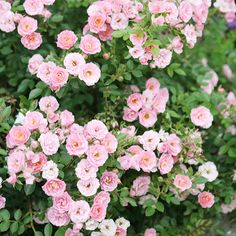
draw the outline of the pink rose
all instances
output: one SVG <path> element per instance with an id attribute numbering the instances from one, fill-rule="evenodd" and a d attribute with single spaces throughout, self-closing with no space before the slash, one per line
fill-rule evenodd
<path id="1" fill-rule="evenodd" d="M 127 16 L 124 15 L 126 14 L 120 13 L 116 13 L 112 15 L 111 24 L 112 29 L 115 30 L 125 29 L 128 25 L 129 20 L 128 20 Z"/>
<path id="2" fill-rule="evenodd" d="M 47 158 L 41 151 L 40 153 L 36 153 L 35 156 L 34 154 L 30 160 L 28 160 L 27 166 L 32 169 L 32 174 L 35 174 L 40 172 L 45 164 L 47 163 Z"/>
<path id="3" fill-rule="evenodd" d="M 47 217 L 50 223 L 51 223 L 55 226 L 59 227 L 64 226 L 69 224 L 70 220 L 68 214 L 65 212 L 61 212 L 58 210 L 52 207 L 50 208 L 49 208 L 47 213 Z"/>
<path id="4" fill-rule="evenodd" d="M 98 120 L 90 120 L 92 121 L 88 122 L 86 126 L 84 131 L 87 138 L 87 135 L 92 138 L 95 138 L 101 140 L 105 138 L 108 133 L 108 130 L 105 124 L 102 122 Z"/>
<path id="5" fill-rule="evenodd" d="M 22 37 L 21 39 L 21 43 L 22 43 L 24 47 L 30 50 L 37 50 L 35 49 L 39 48 L 42 43 L 42 37 L 40 33 L 34 32 L 30 34 Z"/>
<path id="6" fill-rule="evenodd" d="M 69 74 L 66 69 L 62 68 L 63 67 L 56 66 L 50 74 L 50 85 L 53 89 L 53 87 L 58 88 L 62 87 L 63 86 L 67 83 L 69 76 Z M 55 90 L 57 90 L 56 88 Z"/>
<path id="7" fill-rule="evenodd" d="M 153 228 L 149 228 L 145 230 L 144 235 L 145 236 L 156 236 L 157 234 L 155 229 Z"/>
<path id="8" fill-rule="evenodd" d="M 152 151 L 143 151 L 140 157 L 140 168 L 145 172 L 153 172 L 157 171 L 157 159 L 155 153 Z"/>
<path id="9" fill-rule="evenodd" d="M 103 41 L 105 41 L 112 40 L 112 36 L 113 30 L 110 26 L 111 25 L 107 25 L 106 28 L 106 30 L 104 31 L 100 31 L 98 34 L 99 39 Z"/>
<path id="10" fill-rule="evenodd" d="M 110 194 L 108 192 L 103 191 L 99 192 L 95 197 L 94 200 L 94 204 L 102 204 L 107 206 L 109 204 L 110 200 Z"/>
<path id="11" fill-rule="evenodd" d="M 96 203 L 92 205 L 90 215 L 91 219 L 95 220 L 96 221 L 100 222 L 105 219 L 106 215 L 106 213 L 107 205 L 106 205 L 102 203 L 98 204 L 99 203 Z"/>
<path id="12" fill-rule="evenodd" d="M 65 110 L 64 111 L 60 113 L 60 122 L 63 127 L 65 127 L 70 126 L 73 122 L 74 124 L 75 117 L 74 119 L 74 115 L 70 112 L 71 111 Z"/>
<path id="13" fill-rule="evenodd" d="M 106 149 L 108 153 L 114 153 L 116 151 L 118 144 L 118 142 L 116 138 L 113 134 L 109 133 L 105 136 L 105 137 L 102 142 L 102 144 Z"/>
<path id="14" fill-rule="evenodd" d="M 193 48 L 195 44 L 197 41 L 197 33 L 193 25 L 187 24 L 183 30 L 182 31 L 183 35 L 184 34 L 186 38 L 186 40 L 190 48 Z"/>
<path id="15" fill-rule="evenodd" d="M 0 1 L 0 15 L 1 15 L 11 10 L 11 4 L 8 2 L 4 1 Z"/>
<path id="16" fill-rule="evenodd" d="M 164 68 L 168 66 L 170 64 L 172 56 L 172 52 L 170 50 L 166 49 L 160 49 L 158 56 L 154 56 L 154 65 L 159 68 Z"/>
<path id="17" fill-rule="evenodd" d="M 146 82 L 146 89 L 152 92 L 154 92 L 158 91 L 160 87 L 160 83 L 159 82 L 156 78 L 153 77 L 149 78 Z"/>
<path id="18" fill-rule="evenodd" d="M 86 159 L 82 159 L 77 165 L 76 169 L 75 170 L 76 176 L 81 179 L 86 180 L 92 178 L 96 178 L 97 173 L 98 169 L 96 166 L 91 165 L 89 161 Z"/>
<path id="19" fill-rule="evenodd" d="M 142 100 L 142 95 L 139 93 L 134 93 L 130 95 L 127 100 L 127 103 L 130 108 L 131 109 L 135 111 L 139 111 L 142 107 L 143 101 L 142 103 L 143 98 Z"/>
<path id="20" fill-rule="evenodd" d="M 38 26 L 38 22 L 34 18 L 26 16 L 26 17 L 21 18 L 21 20 L 19 22 L 17 29 L 18 33 L 22 36 L 24 36 L 29 35 L 37 30 Z"/>
<path id="21" fill-rule="evenodd" d="M 70 155 L 80 156 L 84 154 L 88 149 L 88 143 L 84 136 L 82 135 L 76 134 L 72 134 L 67 137 L 66 146 L 67 151 L 69 154 Z"/>
<path id="22" fill-rule="evenodd" d="M 139 113 L 129 108 L 126 108 L 124 109 L 123 120 L 130 122 L 132 122 L 138 118 Z"/>
<path id="23" fill-rule="evenodd" d="M 207 129 L 211 126 L 213 121 L 213 117 L 209 109 L 203 106 L 200 106 L 191 110 L 191 114 L 190 115 L 192 123 L 197 126 Z"/>
<path id="24" fill-rule="evenodd" d="M 70 53 L 68 54 L 67 54 L 64 60 L 64 66 L 65 66 L 67 71 L 72 75 L 77 76 L 79 75 L 79 68 L 86 63 L 85 62 L 85 61 L 82 55 L 78 53 Z"/>
<path id="25" fill-rule="evenodd" d="M 120 181 L 117 175 L 114 171 L 106 171 L 106 173 L 105 171 L 100 179 L 101 189 L 105 191 L 111 192 L 115 190 L 120 182 Z"/>
<path id="26" fill-rule="evenodd" d="M 231 81 L 233 77 L 233 73 L 230 67 L 228 67 L 230 66 L 226 64 L 224 65 L 223 66 L 222 70 L 224 75 L 227 79 Z"/>
<path id="27" fill-rule="evenodd" d="M 167 154 L 162 154 L 158 162 L 158 168 L 160 171 L 160 172 L 162 175 L 165 174 L 169 173 L 172 169 L 174 164 L 174 160 L 171 155 Z"/>
<path id="28" fill-rule="evenodd" d="M 43 2 L 40 0 L 25 0 L 23 6 L 27 14 L 32 16 L 36 15 L 40 15 L 42 12 L 44 8 Z"/>
<path id="29" fill-rule="evenodd" d="M 127 234 L 126 230 L 120 227 L 117 227 L 116 232 L 116 234 L 114 235 L 119 236 L 126 236 Z"/>
<path id="30" fill-rule="evenodd" d="M 39 66 L 41 65 L 43 61 L 43 57 L 39 54 L 35 54 L 29 59 L 28 64 L 28 69 L 31 74 L 37 74 Z"/>
<path id="31" fill-rule="evenodd" d="M 42 123 L 44 122 L 44 118 L 42 114 L 40 112 L 34 111 L 32 112 L 28 112 L 25 117 L 24 122 L 24 126 L 28 128 L 31 131 L 33 131 L 39 128 Z"/>
<path id="32" fill-rule="evenodd" d="M 97 178 L 90 178 L 85 180 L 83 179 L 79 180 L 77 183 L 77 187 L 80 192 L 82 195 L 87 197 L 95 195 L 97 191 L 100 186 L 99 181 Z"/>
<path id="33" fill-rule="evenodd" d="M 133 182 L 133 184 L 130 191 L 130 195 L 133 196 L 141 196 L 145 195 L 148 191 L 150 182 L 151 182 L 151 180 L 150 176 L 139 176 L 141 177 L 137 177 Z"/>
<path id="34" fill-rule="evenodd" d="M 48 180 L 42 187 L 42 188 L 46 195 L 54 197 L 60 195 L 65 191 L 66 187 L 66 186 L 65 182 L 59 179 L 55 178 L 55 179 Z"/>
<path id="35" fill-rule="evenodd" d="M 20 151 L 15 151 L 9 154 L 9 156 L 7 158 L 7 165 L 8 171 L 10 174 L 14 174 L 19 172 L 23 170 L 25 165 L 25 156 L 24 152 L 19 150 Z"/>
<path id="36" fill-rule="evenodd" d="M 167 139 L 166 145 L 167 143 L 167 149 L 168 149 L 167 151 L 170 155 L 175 156 L 176 156 L 180 153 L 182 148 L 181 147 L 181 141 L 179 137 L 174 134 L 170 134 Z"/>
<path id="37" fill-rule="evenodd" d="M 59 107 L 59 103 L 57 101 L 55 97 L 51 96 L 44 96 L 46 97 L 42 97 L 39 102 L 39 106 L 40 110 L 46 113 L 52 113 L 56 111 Z"/>
<path id="38" fill-rule="evenodd" d="M 40 0 L 42 1 L 44 5 L 53 5 L 55 1 L 56 0 Z"/>
<path id="39" fill-rule="evenodd" d="M 77 37 L 73 31 L 67 30 L 62 31 L 60 34 L 57 35 L 57 47 L 61 48 L 62 49 L 68 49 L 72 48 L 75 44 L 77 40 Z"/>
<path id="40" fill-rule="evenodd" d="M 174 181 L 174 185 L 179 189 L 180 189 L 181 192 L 191 188 L 192 187 L 192 183 L 191 179 L 187 176 L 178 174 L 177 176 L 176 174 Z"/>
<path id="41" fill-rule="evenodd" d="M 95 37 L 91 35 L 86 35 L 81 38 L 80 46 L 79 44 L 79 46 L 82 51 L 86 54 L 95 54 L 100 52 L 101 50 L 101 45 L 100 40 Z"/>
<path id="42" fill-rule="evenodd" d="M 90 26 L 90 31 L 94 33 L 99 33 L 101 31 L 105 31 L 106 29 L 106 16 L 103 14 L 99 13 L 95 13 L 95 14 L 89 16 L 88 20 L 89 28 Z"/>
<path id="43" fill-rule="evenodd" d="M 0 195 L 0 209 L 1 209 L 5 208 L 6 198 Z"/>
<path id="44" fill-rule="evenodd" d="M 65 212 L 67 212 L 70 208 L 71 202 L 72 204 L 72 199 L 70 195 L 66 192 L 65 192 L 61 194 L 53 197 L 53 208 L 57 210 L 62 213 Z"/>
<path id="45" fill-rule="evenodd" d="M 48 62 L 42 62 L 38 69 L 37 73 L 37 77 L 41 79 L 44 82 L 49 85 L 50 85 L 50 82 L 52 73 L 56 67 L 56 64 L 50 61 Z"/>
<path id="46" fill-rule="evenodd" d="M 69 211 L 69 215 L 71 219 L 72 222 L 77 223 L 82 223 L 86 222 L 89 218 L 90 214 L 90 208 L 89 204 L 85 201 L 84 200 L 80 200 L 72 203 L 70 208 Z"/>
<path id="47" fill-rule="evenodd" d="M 50 130 L 49 132 L 41 134 L 38 140 L 42 148 L 43 152 L 47 155 L 52 155 L 56 153 L 57 153 L 58 149 L 60 145 L 59 140 L 57 135 L 52 133 Z"/>
<path id="48" fill-rule="evenodd" d="M 193 9 L 192 4 L 187 1 L 183 1 L 180 3 L 179 10 L 179 15 L 182 20 L 186 23 L 191 19 L 193 13 Z"/>
<path id="49" fill-rule="evenodd" d="M 91 164 L 92 165 L 99 167 L 103 165 L 106 161 L 108 158 L 108 154 L 105 147 L 99 144 L 97 144 L 89 146 L 89 148 L 87 152 L 87 158 L 88 160 Z"/>
<path id="50" fill-rule="evenodd" d="M 101 72 L 99 67 L 96 64 L 92 63 L 87 63 L 82 65 L 81 65 L 78 72 L 80 81 L 81 80 L 84 81 L 87 86 L 92 86 L 98 82 L 101 76 Z"/>
<path id="51" fill-rule="evenodd" d="M 152 111 L 154 110 L 146 109 L 142 109 L 139 113 L 139 120 L 140 124 L 144 126 L 146 128 L 152 127 L 156 122 L 157 120 L 157 116 L 156 112 Z"/>
<path id="52" fill-rule="evenodd" d="M 16 27 L 15 25 L 14 18 L 14 13 L 10 11 L 6 12 L 2 14 L 1 12 L 0 15 L 1 13 L 0 22 L 0 29 L 1 31 L 9 33 L 10 32 L 14 31 Z"/>
<path id="53" fill-rule="evenodd" d="M 146 42 L 147 38 L 147 34 L 145 31 L 143 35 L 141 35 L 138 33 L 134 34 L 130 34 L 130 41 L 131 41 L 133 45 L 137 46 L 141 46 Z"/>
<path id="54" fill-rule="evenodd" d="M 30 132 L 26 127 L 22 126 L 13 126 L 10 130 L 6 138 L 7 146 L 7 147 L 12 148 L 16 146 L 19 146 L 24 144 L 28 141 L 30 136 Z"/>
<path id="55" fill-rule="evenodd" d="M 175 53 L 180 54 L 183 52 L 183 44 L 180 37 L 178 36 L 177 36 L 172 40 L 171 45 L 172 47 L 175 52 Z"/>
<path id="56" fill-rule="evenodd" d="M 203 208 L 211 208 L 213 205 L 215 201 L 214 200 L 214 195 L 212 193 L 204 191 L 205 192 L 200 193 L 198 196 L 198 202 L 201 206 Z"/>

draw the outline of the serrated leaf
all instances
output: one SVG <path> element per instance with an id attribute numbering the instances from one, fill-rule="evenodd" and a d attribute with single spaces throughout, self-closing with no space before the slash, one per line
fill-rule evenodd
<path id="1" fill-rule="evenodd" d="M 10 231 L 14 234 L 18 229 L 18 222 L 13 222 L 10 226 Z"/>
<path id="2" fill-rule="evenodd" d="M 161 212 L 164 212 L 164 207 L 163 203 L 159 202 L 157 202 L 156 205 L 156 209 Z"/>

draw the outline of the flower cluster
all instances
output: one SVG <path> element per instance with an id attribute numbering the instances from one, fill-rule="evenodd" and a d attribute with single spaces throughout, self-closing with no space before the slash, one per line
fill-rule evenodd
<path id="1" fill-rule="evenodd" d="M 227 22 L 232 22 L 235 18 L 236 9 L 236 5 L 234 0 L 216 0 L 215 4 L 214 2 L 214 7 L 218 8 L 220 12 L 223 12 L 221 13 L 225 14 L 225 18 Z"/>
<path id="2" fill-rule="evenodd" d="M 140 124 L 147 128 L 152 126 L 156 123 L 157 119 L 157 115 L 164 112 L 166 108 L 166 105 L 169 99 L 169 94 L 167 88 L 160 88 L 160 84 L 158 80 L 154 78 L 151 78 L 147 80 L 146 84 L 146 88 L 143 92 L 142 94 L 138 92 L 132 94 L 128 97 L 127 102 L 128 107 L 125 108 L 123 118 L 125 121 L 132 122 L 138 119 Z"/>
<path id="3" fill-rule="evenodd" d="M 56 0 L 25 0 L 23 6 L 25 11 L 29 16 L 25 16 L 19 13 L 14 13 L 11 9 L 11 4 L 3 0 L 0 0 L 0 30 L 8 33 L 14 31 L 17 27 L 17 31 L 21 38 L 21 42 L 25 48 L 31 50 L 35 50 L 41 46 L 42 42 L 42 37 L 40 33 L 36 32 L 38 28 L 38 21 L 34 18 L 30 16 L 42 15 L 47 20 L 51 15 L 50 11 L 46 7 L 53 4 Z"/>

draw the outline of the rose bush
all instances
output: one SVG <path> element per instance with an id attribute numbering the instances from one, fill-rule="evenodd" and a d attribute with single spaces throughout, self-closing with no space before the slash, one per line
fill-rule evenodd
<path id="1" fill-rule="evenodd" d="M 120 235 L 169 236 L 173 235 L 196 236 L 211 233 L 215 235 L 226 235 L 221 223 L 226 213 L 229 220 L 235 218 L 236 200 L 236 137 L 236 81 L 235 77 L 236 55 L 235 47 L 236 33 L 226 25 L 234 21 L 236 9 L 234 1 L 208 0 L 159 1 L 107 0 L 97 1 L 77 0 L 38 0 L 12 1 L 0 0 L 0 74 L 1 78 L 0 121 L 0 229 L 1 235 L 47 235 L 66 236 L 80 235 L 105 236 Z"/>

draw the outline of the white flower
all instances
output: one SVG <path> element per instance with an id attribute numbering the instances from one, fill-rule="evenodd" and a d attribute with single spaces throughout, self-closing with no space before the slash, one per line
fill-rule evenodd
<path id="1" fill-rule="evenodd" d="M 160 141 L 158 133 L 155 131 L 151 130 L 149 131 L 145 131 L 143 135 L 139 137 L 139 142 L 142 144 L 144 149 L 148 151 L 153 151 L 157 148 L 157 144 L 158 145 Z"/>
<path id="2" fill-rule="evenodd" d="M 100 224 L 96 221 L 92 219 L 91 219 L 87 221 L 85 225 L 85 229 L 88 230 L 93 231 L 91 230 L 95 230 L 98 226 Z"/>
<path id="3" fill-rule="evenodd" d="M 23 124 L 25 119 L 25 116 L 20 112 L 19 112 L 16 117 L 16 119 L 14 123 L 15 124 Z"/>
<path id="4" fill-rule="evenodd" d="M 130 222 L 123 217 L 119 218 L 115 221 L 115 222 L 117 226 L 124 229 L 125 230 L 130 227 Z"/>
<path id="5" fill-rule="evenodd" d="M 218 176 L 218 172 L 216 167 L 214 163 L 209 161 L 210 162 L 207 162 L 201 165 L 198 170 L 201 176 L 202 176 L 208 180 L 210 182 L 214 181 L 217 177 Z"/>
<path id="6" fill-rule="evenodd" d="M 103 220 L 100 224 L 99 227 L 101 231 L 102 235 L 107 236 L 115 236 L 116 231 L 117 227 L 115 223 L 112 219 L 107 219 Z"/>
<path id="7" fill-rule="evenodd" d="M 48 180 L 57 178 L 59 174 L 59 171 L 57 167 L 57 164 L 52 161 L 53 160 L 51 160 L 47 162 L 42 169 L 42 176 L 43 178 Z"/>
<path id="8" fill-rule="evenodd" d="M 169 134 L 167 133 L 162 129 L 158 132 L 159 139 L 163 142 L 166 142 L 168 138 Z"/>

